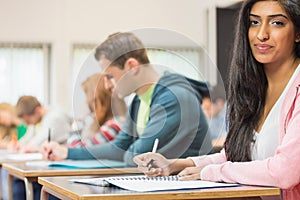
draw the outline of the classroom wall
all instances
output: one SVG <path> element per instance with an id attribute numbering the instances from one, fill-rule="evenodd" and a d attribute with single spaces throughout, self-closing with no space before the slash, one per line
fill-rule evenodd
<path id="1" fill-rule="evenodd" d="M 71 66 L 71 48 L 73 43 L 99 43 L 105 39 L 108 34 L 118 31 L 127 31 L 149 27 L 153 27 L 175 31 L 187 36 L 206 49 L 209 44 L 207 27 L 209 26 L 207 16 L 207 9 L 221 3 L 224 4 L 225 0 L 210 0 L 206 1 L 200 0 L 153 0 L 149 1 L 143 0 L 66 0 L 0 0 L 0 22 L 1 26 L 0 37 L 0 42 L 43 42 L 50 43 L 52 47 L 51 64 L 51 104 L 64 106 L 67 110 L 71 109 L 72 96 L 71 75 L 72 71 Z M 164 46 L 176 45 L 176 41 L 167 41 L 168 44 L 161 44 Z"/>

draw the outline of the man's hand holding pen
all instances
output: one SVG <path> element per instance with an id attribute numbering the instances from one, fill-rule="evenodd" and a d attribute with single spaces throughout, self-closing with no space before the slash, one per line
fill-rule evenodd
<path id="1" fill-rule="evenodd" d="M 43 143 L 41 147 L 41 152 L 43 155 L 43 159 L 48 160 L 56 161 L 63 160 L 67 158 L 68 151 L 67 147 L 61 145 L 56 142 L 50 141 L 52 142 L 49 142 L 47 141 Z"/>

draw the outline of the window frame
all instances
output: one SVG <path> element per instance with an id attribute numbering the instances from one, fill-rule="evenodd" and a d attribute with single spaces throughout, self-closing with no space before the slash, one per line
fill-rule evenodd
<path id="1" fill-rule="evenodd" d="M 43 88 L 43 102 L 40 102 L 44 104 L 48 104 L 50 103 L 51 89 L 51 81 L 50 83 L 51 77 L 51 65 L 50 61 L 51 53 L 51 44 L 49 43 L 36 43 L 16 42 L 0 42 L 0 49 L 4 48 L 9 49 L 26 49 L 37 48 L 42 50 L 43 58 L 43 71 L 44 75 L 43 80 L 44 87 Z M 9 103 L 14 103 L 13 101 L 15 100 L 11 99 Z"/>

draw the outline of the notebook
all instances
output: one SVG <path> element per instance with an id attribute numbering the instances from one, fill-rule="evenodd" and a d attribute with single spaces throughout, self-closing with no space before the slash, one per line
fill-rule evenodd
<path id="1" fill-rule="evenodd" d="M 126 164 L 123 162 L 112 160 L 100 159 L 102 160 L 66 160 L 54 162 L 52 161 L 42 161 L 30 162 L 26 162 L 26 165 L 29 166 L 43 166 L 64 168 L 75 169 L 83 169 L 102 168 L 119 168 L 126 167 Z"/>
<path id="2" fill-rule="evenodd" d="M 80 183 L 93 185 L 100 186 L 107 186 L 111 185 L 119 187 L 124 189 L 129 190 L 140 192 L 162 191 L 165 190 L 173 190 L 192 189 L 207 188 L 228 187 L 239 186 L 239 184 L 234 184 L 214 182 L 204 181 L 200 180 L 190 181 L 180 181 L 177 176 L 169 176 L 151 177 L 147 177 L 143 175 L 137 175 L 135 176 L 118 176 L 102 178 L 77 179 L 73 179 L 69 181 L 71 181 L 76 183 Z"/>

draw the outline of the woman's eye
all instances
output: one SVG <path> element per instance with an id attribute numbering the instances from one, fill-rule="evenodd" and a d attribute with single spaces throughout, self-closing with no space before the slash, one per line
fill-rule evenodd
<path id="1" fill-rule="evenodd" d="M 256 20 L 250 20 L 250 25 L 256 25 L 260 23 Z"/>
<path id="2" fill-rule="evenodd" d="M 280 26 L 283 26 L 285 24 L 283 22 L 276 20 L 277 21 L 273 21 L 272 24 Z"/>

